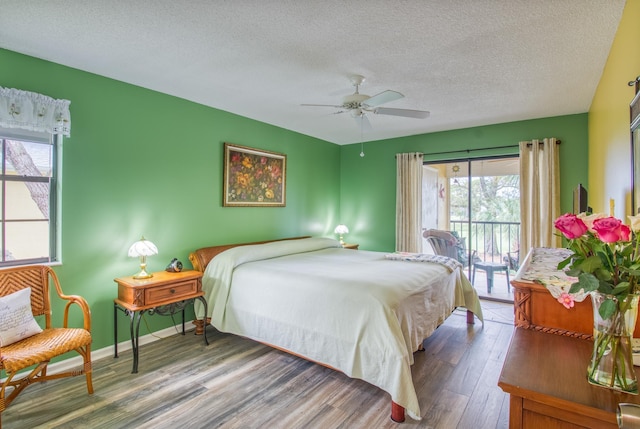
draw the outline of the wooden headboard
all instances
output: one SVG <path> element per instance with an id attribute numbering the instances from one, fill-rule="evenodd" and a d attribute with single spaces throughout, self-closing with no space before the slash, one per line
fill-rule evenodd
<path id="1" fill-rule="evenodd" d="M 246 243 L 230 244 L 206 247 L 201 248 L 194 251 L 189 254 L 189 259 L 193 266 L 194 270 L 204 272 L 208 264 L 215 256 L 224 251 L 234 247 L 255 244 L 261 244 L 278 241 L 289 240 L 293 240 L 306 238 L 310 238 L 310 236 L 302 236 L 300 237 L 296 237 L 280 239 Z"/>

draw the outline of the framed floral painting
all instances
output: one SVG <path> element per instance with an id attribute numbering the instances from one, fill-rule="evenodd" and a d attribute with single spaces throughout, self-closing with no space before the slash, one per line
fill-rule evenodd
<path id="1" fill-rule="evenodd" d="M 286 155 L 273 152 L 225 143 L 224 150 L 223 206 L 249 206 L 272 207 L 282 207 L 286 205 Z"/>

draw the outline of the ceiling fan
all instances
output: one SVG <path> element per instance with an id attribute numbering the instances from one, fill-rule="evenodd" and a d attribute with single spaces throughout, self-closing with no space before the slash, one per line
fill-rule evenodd
<path id="1" fill-rule="evenodd" d="M 378 107 L 383 104 L 403 98 L 405 96 L 397 91 L 387 90 L 372 96 L 359 93 L 359 88 L 365 81 L 365 77 L 360 75 L 353 75 L 350 79 L 355 89 L 354 93 L 344 97 L 341 105 L 307 104 L 302 104 L 302 106 L 331 107 L 339 109 L 335 114 L 350 112 L 352 117 L 361 120 L 361 125 L 367 121 L 365 115 L 369 113 L 373 114 L 397 116 L 421 119 L 427 118 L 431 113 L 427 111 L 405 109 Z"/>

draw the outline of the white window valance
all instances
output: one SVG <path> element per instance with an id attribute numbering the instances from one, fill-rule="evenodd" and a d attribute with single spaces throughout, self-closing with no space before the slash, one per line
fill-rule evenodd
<path id="1" fill-rule="evenodd" d="M 69 137 L 71 125 L 69 106 L 71 101 L 65 100 L 59 100 L 37 93 L 15 89 L 0 87 L 0 127 L 9 128 L 18 128 L 32 131 L 45 132 L 53 134 L 60 134 Z"/>

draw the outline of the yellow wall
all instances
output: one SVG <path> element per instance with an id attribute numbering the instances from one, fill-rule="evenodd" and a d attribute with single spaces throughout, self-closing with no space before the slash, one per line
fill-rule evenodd
<path id="1" fill-rule="evenodd" d="M 614 199 L 615 207 L 614 215 L 626 221 L 626 216 L 632 213 L 631 204 L 631 172 L 629 118 L 629 105 L 634 95 L 634 89 L 626 84 L 640 75 L 640 0 L 627 0 L 623 14 L 606 64 L 588 115 L 589 149 L 589 174 L 588 178 L 589 204 L 595 212 L 610 213 L 610 199 Z"/>

